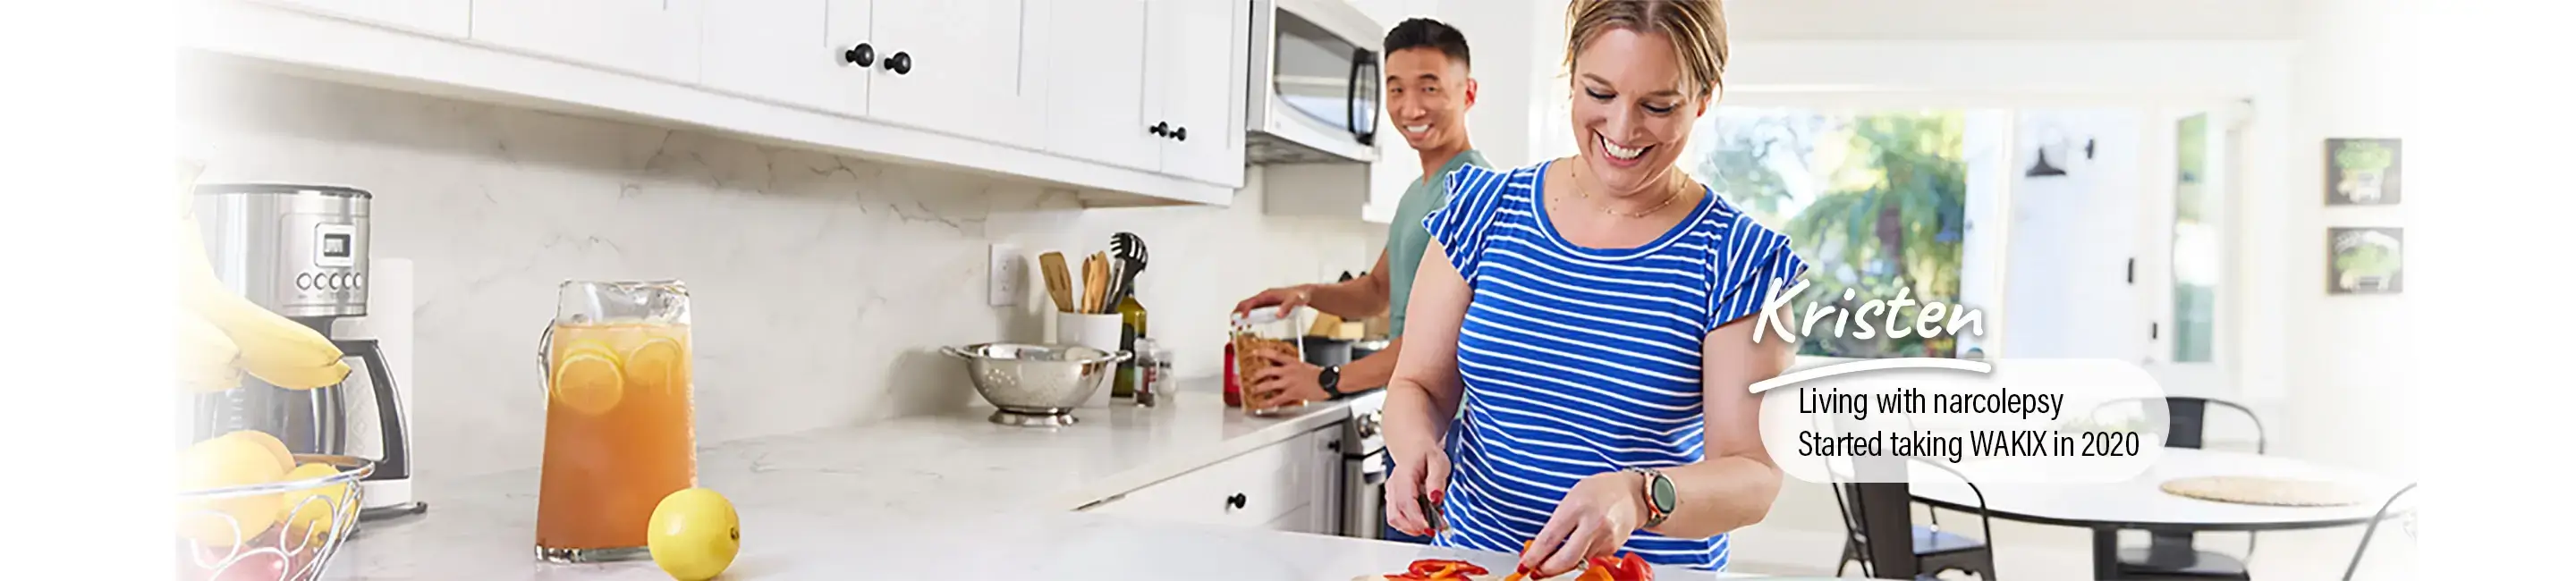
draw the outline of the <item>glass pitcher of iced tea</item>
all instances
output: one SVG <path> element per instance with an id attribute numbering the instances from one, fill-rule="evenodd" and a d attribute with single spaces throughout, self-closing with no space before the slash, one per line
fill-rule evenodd
<path id="1" fill-rule="evenodd" d="M 645 559 L 647 523 L 658 502 L 670 493 L 696 485 L 696 460 L 694 444 L 689 296 L 680 281 L 565 281 L 559 287 L 557 313 L 539 342 L 547 397 L 536 536 L 539 558 L 557 563 Z"/>

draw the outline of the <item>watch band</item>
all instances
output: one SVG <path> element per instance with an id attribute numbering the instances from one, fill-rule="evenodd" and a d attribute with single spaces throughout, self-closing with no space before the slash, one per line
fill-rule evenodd
<path id="1" fill-rule="evenodd" d="M 1663 501 L 1658 499 L 1657 487 L 1671 488 L 1670 479 L 1659 471 L 1649 468 L 1637 467 L 1629 469 L 1644 476 L 1639 493 L 1645 501 L 1646 519 L 1640 528 L 1652 528 L 1662 524 L 1678 506 L 1677 493 L 1672 500 L 1673 506 L 1662 506 Z"/>

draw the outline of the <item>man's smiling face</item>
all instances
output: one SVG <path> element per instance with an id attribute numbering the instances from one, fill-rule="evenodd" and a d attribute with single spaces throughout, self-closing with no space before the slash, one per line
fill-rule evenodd
<path id="1" fill-rule="evenodd" d="M 1468 75 L 1468 66 L 1433 47 L 1399 49 L 1386 56 L 1385 102 L 1390 122 L 1412 148 L 1419 150 L 1447 149 L 1465 141 L 1465 113 L 1474 103 L 1475 83 Z"/>

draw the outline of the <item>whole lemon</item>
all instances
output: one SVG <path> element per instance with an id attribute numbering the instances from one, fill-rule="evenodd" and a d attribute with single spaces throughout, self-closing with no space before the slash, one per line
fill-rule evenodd
<path id="1" fill-rule="evenodd" d="M 354 484 L 339 482 L 308 489 L 289 491 L 283 497 L 281 521 L 285 523 L 288 533 L 303 538 L 305 544 L 286 544 L 288 549 L 306 546 L 317 546 L 327 540 L 336 523 L 335 517 Z M 320 463 L 306 463 L 287 473 L 281 480 L 296 481 L 327 477 L 337 474 L 339 470 L 332 465 Z M 357 508 L 353 505 L 345 508 L 354 512 Z"/>
<path id="2" fill-rule="evenodd" d="M 180 489 L 190 491 L 275 482 L 285 474 L 275 455 L 254 438 L 218 437 L 196 443 L 182 454 Z M 205 545 L 228 546 L 243 542 L 266 531 L 280 515 L 283 500 L 277 493 L 215 499 L 203 498 L 183 498 L 178 515 L 181 534 Z"/>
<path id="3" fill-rule="evenodd" d="M 704 581 L 715 577 L 729 567 L 739 551 L 739 530 L 738 515 L 729 500 L 714 491 L 703 488 L 690 488 L 674 492 L 659 502 L 649 520 L 648 547 L 655 564 L 679 581 Z"/>
<path id="4" fill-rule="evenodd" d="M 246 439 L 259 445 L 277 459 L 281 471 L 292 471 L 297 465 L 290 450 L 279 438 L 263 431 L 246 429 L 231 432 L 218 437 Z"/>

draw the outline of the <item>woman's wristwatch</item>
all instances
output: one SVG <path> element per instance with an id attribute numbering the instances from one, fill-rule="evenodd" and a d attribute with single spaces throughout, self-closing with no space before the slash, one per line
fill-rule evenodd
<path id="1" fill-rule="evenodd" d="M 1651 528 L 1661 525 L 1678 507 L 1678 494 L 1674 483 L 1660 471 L 1649 468 L 1638 467 L 1629 469 L 1638 473 L 1643 477 L 1642 493 L 1647 511 L 1646 519 L 1640 528 Z"/>

